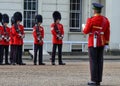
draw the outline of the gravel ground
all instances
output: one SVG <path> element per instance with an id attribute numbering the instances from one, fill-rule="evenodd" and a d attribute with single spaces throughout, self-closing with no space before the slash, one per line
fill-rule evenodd
<path id="1" fill-rule="evenodd" d="M 63 66 L 55 65 L 57 66 L 50 66 L 52 65 L 48 62 L 45 63 L 48 65 L 42 66 L 33 66 L 32 61 L 30 61 L 26 60 L 27 65 L 23 66 L 16 65 L 16 66 L 9 65 L 9 66 L 6 65 L 0 66 L 0 86 L 87 86 L 87 82 L 88 82 L 90 78 L 89 71 L 89 62 L 87 61 L 66 61 L 67 65 Z M 104 66 L 104 74 L 103 79 L 102 86 L 120 86 L 120 61 L 105 61 Z"/>

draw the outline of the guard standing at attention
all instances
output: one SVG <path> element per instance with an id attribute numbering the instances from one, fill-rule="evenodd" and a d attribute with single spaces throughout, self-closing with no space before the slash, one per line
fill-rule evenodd
<path id="1" fill-rule="evenodd" d="M 0 12 L 0 65 L 2 65 L 3 64 L 2 53 L 1 53 L 3 49 L 2 43 L 3 41 L 3 31 L 4 33 L 2 26 L 1 27 L 2 18 L 2 14 Z"/>
<path id="2" fill-rule="evenodd" d="M 10 33 L 10 28 L 7 26 L 9 22 L 9 16 L 7 14 L 3 14 L 2 19 L 2 25 L 3 33 L 2 37 L 3 35 L 2 42 L 3 40 L 2 44 L 2 48 L 3 47 L 1 52 L 0 52 L 2 55 L 2 59 L 1 57 L 3 63 L 3 57 L 5 53 L 5 64 L 8 65 L 9 65 L 8 59 L 9 47 Z"/>
<path id="3" fill-rule="evenodd" d="M 38 64 L 41 65 L 45 65 L 45 63 L 43 63 L 43 45 L 44 33 L 44 29 L 41 25 L 43 21 L 43 19 L 41 15 L 36 15 L 35 19 L 35 23 L 36 23 L 34 27 L 33 26 L 33 30 L 34 44 L 34 65 L 37 65 L 37 53 L 39 50 Z"/>
<path id="4" fill-rule="evenodd" d="M 54 23 L 51 24 L 51 28 L 52 38 L 53 47 L 52 52 L 52 58 L 51 59 L 52 63 L 51 61 L 52 65 L 55 65 L 55 61 L 56 49 L 58 46 L 58 61 L 59 65 L 64 65 L 66 64 L 62 62 L 62 49 L 63 41 L 64 33 L 64 29 L 62 24 L 60 24 L 61 16 L 60 12 L 58 11 L 54 11 L 53 14 Z"/>
<path id="5" fill-rule="evenodd" d="M 99 86 L 100 84 L 100 82 L 102 82 L 103 66 L 103 56 L 104 48 L 107 48 L 109 44 L 110 32 L 110 25 L 109 20 L 105 17 L 101 15 L 101 11 L 103 7 L 104 6 L 98 3 L 92 3 L 93 7 L 93 11 L 94 13 L 93 17 L 89 18 L 88 19 L 86 23 L 85 27 L 83 31 L 84 34 L 89 34 L 88 42 L 88 46 L 90 61 L 90 66 L 91 76 L 91 80 L 89 83 L 88 81 L 88 85 L 93 86 Z"/>
<path id="6" fill-rule="evenodd" d="M 13 16 L 14 16 L 14 21 L 15 21 L 12 27 L 13 42 L 14 48 L 13 61 L 13 65 L 17 64 L 21 65 L 25 65 L 27 64 L 23 63 L 22 58 L 22 53 L 23 39 L 25 36 L 24 30 L 24 26 L 20 24 L 22 20 L 22 13 L 20 12 L 15 12 Z"/>

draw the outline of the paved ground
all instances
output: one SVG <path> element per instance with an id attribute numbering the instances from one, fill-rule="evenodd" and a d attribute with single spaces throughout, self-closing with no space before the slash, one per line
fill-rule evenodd
<path id="1" fill-rule="evenodd" d="M 89 72 L 89 64 L 88 60 L 66 60 L 64 61 L 68 64 L 64 66 L 55 65 L 57 66 L 51 66 L 51 65 L 47 60 L 46 64 L 48 65 L 44 66 L 33 66 L 32 61 L 30 60 L 25 60 L 24 62 L 28 63 L 27 64 L 26 66 L 9 66 L 3 65 L 5 66 L 0 66 L 0 86 L 87 86 L 86 84 L 89 80 L 90 77 Z M 102 86 L 120 86 L 120 60 L 105 60 L 104 67 L 104 75 L 103 79 Z M 67 56 L 64 58 L 73 58 L 73 57 L 77 58 L 77 56 Z M 116 58 L 118 57 L 112 56 L 110 57 L 112 58 Z M 84 56 L 81 57 L 84 58 Z M 85 57 L 87 58 L 86 55 Z"/>

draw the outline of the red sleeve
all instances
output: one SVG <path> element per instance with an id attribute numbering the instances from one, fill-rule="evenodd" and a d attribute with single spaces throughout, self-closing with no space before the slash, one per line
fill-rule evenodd
<path id="1" fill-rule="evenodd" d="M 54 29 L 54 24 L 52 24 L 51 27 L 51 31 L 52 35 L 57 36 L 57 34 Z"/>
<path id="2" fill-rule="evenodd" d="M 109 44 L 110 36 L 110 24 L 108 20 L 107 21 L 105 34 L 105 43 L 108 44 Z"/>
<path id="3" fill-rule="evenodd" d="M 11 32 L 9 26 L 8 28 L 7 26 L 8 30 L 9 38 L 11 36 Z"/>
<path id="4" fill-rule="evenodd" d="M 62 24 L 62 29 L 61 33 L 64 37 L 64 29 Z"/>
<path id="5" fill-rule="evenodd" d="M 4 33 L 2 27 L 0 25 L 0 35 L 3 35 Z"/>
<path id="6" fill-rule="evenodd" d="M 36 31 L 36 27 L 33 27 L 33 36 L 35 40 L 39 40 L 38 39 Z"/>
<path id="7" fill-rule="evenodd" d="M 11 29 L 13 29 L 11 31 L 13 35 L 13 37 L 16 33 L 14 26 L 13 25 Z"/>
<path id="8" fill-rule="evenodd" d="M 13 36 L 12 31 L 12 26 L 10 29 L 10 37 L 12 40 Z"/>
<path id="9" fill-rule="evenodd" d="M 12 30 L 11 32 L 12 28 L 10 28 L 10 38 L 12 35 Z"/>
<path id="10" fill-rule="evenodd" d="M 44 38 L 44 28 L 42 26 L 42 38 Z"/>
<path id="11" fill-rule="evenodd" d="M 20 28 L 23 36 L 25 34 L 24 31 L 24 26 L 22 25 L 20 25 Z"/>
<path id="12" fill-rule="evenodd" d="M 24 26 L 22 26 L 22 34 L 26 34 L 24 32 Z"/>
<path id="13" fill-rule="evenodd" d="M 12 26 L 12 35 L 15 36 L 19 37 L 19 35 L 16 31 L 14 26 Z"/>
<path id="14" fill-rule="evenodd" d="M 88 18 L 84 29 L 83 32 L 85 34 L 86 34 L 90 33 L 92 25 L 91 20 L 91 18 Z"/>
<path id="15" fill-rule="evenodd" d="M 37 27 L 33 27 L 33 36 L 36 41 L 37 39 L 36 28 Z"/>

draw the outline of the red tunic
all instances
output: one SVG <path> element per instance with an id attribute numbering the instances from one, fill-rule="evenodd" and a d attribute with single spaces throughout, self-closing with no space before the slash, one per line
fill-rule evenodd
<path id="1" fill-rule="evenodd" d="M 9 44 L 12 45 L 13 45 L 14 41 L 13 39 L 12 28 L 10 30 L 10 39 Z"/>
<path id="2" fill-rule="evenodd" d="M 52 39 L 53 44 L 62 44 L 63 42 L 62 38 L 61 40 L 59 40 L 57 38 L 57 34 L 54 27 L 55 25 L 55 23 L 54 23 L 50 25 L 52 26 L 51 27 Z M 63 37 L 64 35 L 64 29 L 62 24 L 58 23 L 57 25 L 58 29 L 60 32 Z"/>
<path id="3" fill-rule="evenodd" d="M 0 45 L 4 44 L 3 43 L 2 34 L 3 36 L 4 32 L 2 26 L 0 26 Z"/>
<path id="4" fill-rule="evenodd" d="M 4 33 L 3 31 L 3 36 L 5 37 L 8 36 L 8 40 L 10 37 L 10 28 L 8 27 L 6 27 L 6 32 L 5 32 L 3 27 L 2 26 Z M 4 40 L 6 39 L 4 38 L 3 39 L 2 45 L 9 45 L 9 39 L 8 41 Z"/>
<path id="5" fill-rule="evenodd" d="M 13 24 L 12 29 L 12 33 L 11 33 L 13 37 L 13 45 L 23 45 L 23 39 L 20 35 L 16 30 Z M 24 27 L 22 25 L 18 25 L 18 28 L 22 36 L 25 35 L 24 31 Z"/>
<path id="6" fill-rule="evenodd" d="M 99 35 L 97 37 L 97 47 L 102 46 L 106 45 L 104 44 L 109 44 L 110 34 L 110 26 L 109 22 L 107 18 L 101 15 L 97 15 L 99 16 L 93 16 L 92 18 L 88 18 L 87 23 L 86 21 L 86 25 L 83 31 L 84 34 L 89 34 L 88 43 L 88 47 L 93 47 L 94 45 L 94 34 L 95 34 Z"/>
<path id="7" fill-rule="evenodd" d="M 20 30 L 23 36 L 25 37 L 24 28 L 24 26 L 23 25 L 19 25 Z M 23 37 L 21 40 L 21 44 L 22 46 L 24 42 L 23 41 Z"/>
<path id="8" fill-rule="evenodd" d="M 33 31 L 34 43 L 35 44 L 43 45 L 44 33 L 44 28 L 41 26 L 39 26 L 39 30 L 40 34 L 42 40 L 38 40 L 37 30 L 36 32 L 36 30 L 37 26 L 34 26 L 33 29 Z"/>

